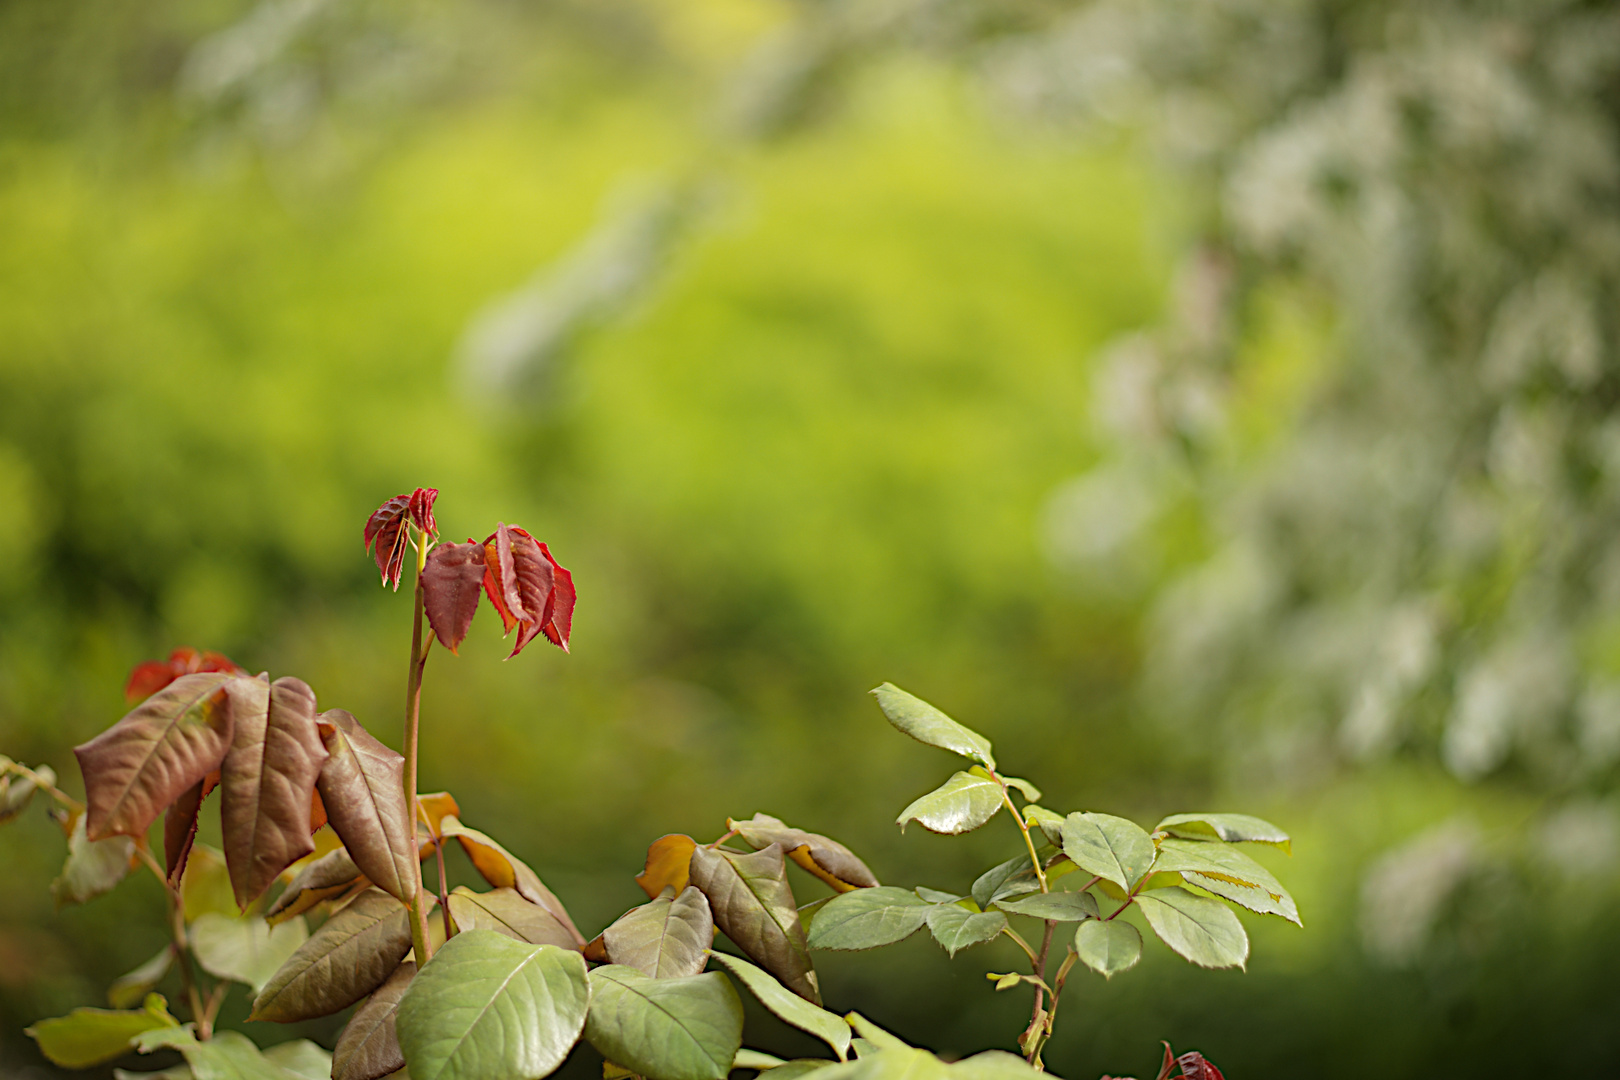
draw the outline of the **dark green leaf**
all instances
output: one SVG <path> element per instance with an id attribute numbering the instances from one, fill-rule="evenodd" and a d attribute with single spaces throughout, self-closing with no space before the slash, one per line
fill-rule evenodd
<path id="1" fill-rule="evenodd" d="M 525 899 L 515 889 L 505 888 L 479 894 L 461 885 L 448 898 L 453 919 L 461 930 L 488 929 L 531 944 L 551 944 L 570 949 L 578 948 L 573 935 L 549 912 Z"/>
<path id="2" fill-rule="evenodd" d="M 690 866 L 691 882 L 706 895 L 716 924 L 752 961 L 765 968 L 796 993 L 819 1006 L 819 989 L 792 891 L 786 879 L 785 864 L 780 845 L 774 844 L 748 855 L 700 846 L 693 853 Z M 855 896 L 870 890 L 857 890 L 844 896 Z"/>
<path id="3" fill-rule="evenodd" d="M 930 932 L 942 947 L 952 956 L 962 949 L 991 940 L 1007 927 L 1006 916 L 1001 911 L 970 912 L 958 905 L 936 905 L 928 911 L 927 922 Z"/>
<path id="4" fill-rule="evenodd" d="M 1030 826 L 1038 826 L 1049 843 L 1060 846 L 1063 838 L 1061 833 L 1064 817 L 1043 807 L 1031 804 L 1023 807 L 1023 815 Z"/>
<path id="5" fill-rule="evenodd" d="M 1301 926 L 1297 905 L 1271 873 L 1239 849 L 1223 844 L 1172 839 L 1160 841 L 1155 871 L 1181 872 L 1189 882 L 1259 913 L 1275 914 Z"/>
<path id="6" fill-rule="evenodd" d="M 591 1006 L 585 1029 L 586 1038 L 603 1056 L 651 1080 L 725 1080 L 740 1044 L 743 1021 L 743 1007 L 730 983 L 718 971 L 679 979 L 652 979 L 631 968 L 613 964 L 591 971 Z"/>
<path id="7" fill-rule="evenodd" d="M 994 781 L 985 775 L 959 771 L 937 789 L 916 799 L 903 810 L 897 820 L 903 831 L 908 822 L 915 820 L 934 833 L 958 834 L 979 828 L 992 818 L 1003 805 L 1001 788 Z"/>
<path id="8" fill-rule="evenodd" d="M 988 909 L 995 900 L 1024 894 L 1040 888 L 1028 855 L 1020 855 L 1001 863 L 980 875 L 973 884 L 970 894 L 981 909 Z"/>
<path id="9" fill-rule="evenodd" d="M 86 814 L 76 815 L 68 841 L 68 854 L 61 874 L 51 883 L 50 890 L 58 907 L 85 902 L 110 890 L 127 875 L 134 852 L 134 840 L 127 836 L 115 835 L 96 841 L 87 840 Z"/>
<path id="10" fill-rule="evenodd" d="M 851 1039 L 849 1024 L 838 1016 L 806 1001 L 783 986 L 767 972 L 742 959 L 714 951 L 711 958 L 742 981 L 754 996 L 781 1020 L 821 1039 L 829 1044 L 842 1061 L 847 1057 Z"/>
<path id="11" fill-rule="evenodd" d="M 551 945 L 529 945 L 490 930 L 473 930 L 452 937 L 412 979 L 397 1008 L 397 1033 L 412 1080 L 539 1080 L 560 1065 L 583 1032 L 591 996 L 584 959 L 578 952 Z"/>
<path id="12" fill-rule="evenodd" d="M 1155 859 L 1156 851 L 1150 835 L 1128 820 L 1110 815 L 1097 813 L 1071 813 L 1065 820 L 1062 832 L 1064 853 L 1081 868 L 1129 891 L 1147 874 Z"/>
<path id="13" fill-rule="evenodd" d="M 64 1068 L 85 1068 L 121 1057 L 132 1048 L 132 1039 L 144 1032 L 161 1028 L 178 1028 L 178 1022 L 167 1012 L 166 1003 L 160 995 L 150 994 L 140 1010 L 110 1010 L 79 1008 L 65 1016 L 39 1021 L 24 1031 L 33 1038 L 46 1058 Z"/>
<path id="14" fill-rule="evenodd" d="M 209 913 L 201 916 L 191 925 L 189 932 L 192 952 L 201 968 L 216 977 L 246 984 L 257 994 L 308 939 L 307 927 L 301 917 L 270 927 L 263 918 L 234 916 Z"/>
<path id="15" fill-rule="evenodd" d="M 143 999 L 147 993 L 153 990 L 172 967 L 174 958 L 174 947 L 167 944 L 159 953 L 132 971 L 118 978 L 108 988 L 109 1003 L 116 1009 L 130 1009 Z"/>
<path id="16" fill-rule="evenodd" d="M 1130 924 L 1117 919 L 1109 921 L 1086 921 L 1076 931 L 1074 946 L 1081 962 L 1108 978 L 1133 966 L 1140 960 L 1142 944 L 1139 932 Z"/>
<path id="17" fill-rule="evenodd" d="M 1191 813 L 1172 815 L 1159 822 L 1154 831 L 1161 831 L 1178 838 L 1196 840 L 1219 840 L 1229 842 L 1255 842 L 1269 844 L 1291 852 L 1291 840 L 1287 833 L 1262 819 L 1246 815 L 1222 813 Z"/>
<path id="18" fill-rule="evenodd" d="M 664 895 L 626 913 L 604 931 L 604 943 L 610 963 L 631 967 L 652 978 L 678 978 L 696 975 L 703 971 L 714 935 L 714 922 L 706 897 L 697 887 L 689 886 L 677 896 Z"/>
<path id="19" fill-rule="evenodd" d="M 923 743 L 951 751 L 968 758 L 989 769 L 996 768 L 990 742 L 981 735 L 958 723 L 933 706 L 887 682 L 872 691 L 888 720 L 901 732 Z"/>
<path id="20" fill-rule="evenodd" d="M 1016 899 L 997 900 L 994 905 L 1005 911 L 1046 920 L 1069 922 L 1100 918 L 1098 907 L 1095 897 L 1085 892 L 1039 892 Z"/>
<path id="21" fill-rule="evenodd" d="M 1245 966 L 1249 948 L 1247 936 L 1235 914 L 1218 900 L 1196 895 L 1179 886 L 1144 892 L 1135 898 L 1153 931 L 1178 954 L 1198 965 L 1213 968 Z"/>
<path id="22" fill-rule="evenodd" d="M 837 950 L 862 950 L 884 946 L 904 939 L 922 927 L 933 905 L 910 890 L 892 886 L 859 890 L 834 897 L 819 911 L 811 926 L 809 942 L 811 948 Z"/>
<path id="23" fill-rule="evenodd" d="M 414 962 L 406 961 L 374 992 L 357 1009 L 339 1036 L 333 1052 L 331 1074 L 332 1080 L 376 1080 L 405 1067 L 405 1060 L 399 1044 L 396 1027 L 397 1006 L 418 969 Z"/>
<path id="24" fill-rule="evenodd" d="M 250 1019 L 288 1022 L 327 1015 L 353 1004 L 382 984 L 394 972 L 411 948 L 408 913 L 402 904 L 377 888 L 371 888 L 335 914 L 300 946 L 257 996 Z"/>
<path id="25" fill-rule="evenodd" d="M 852 888 L 877 886 L 879 882 L 866 865 L 843 845 L 824 836 L 795 829 L 768 815 L 756 813 L 753 818 L 744 821 L 728 820 L 728 826 L 733 829 L 751 846 L 757 850 L 778 842 L 787 857 L 838 891 L 847 891 Z"/>
<path id="26" fill-rule="evenodd" d="M 919 898 L 931 904 L 954 903 L 964 898 L 960 895 L 950 893 L 922 886 L 918 886 L 913 890 Z"/>

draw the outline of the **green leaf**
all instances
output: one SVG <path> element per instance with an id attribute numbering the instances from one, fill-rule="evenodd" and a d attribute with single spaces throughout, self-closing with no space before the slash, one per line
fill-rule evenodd
<path id="1" fill-rule="evenodd" d="M 412 979 L 397 1008 L 397 1033 L 412 1080 L 539 1080 L 560 1065 L 582 1034 L 591 997 L 584 958 L 577 952 L 550 945 L 527 944 L 488 930 L 471 930 L 452 937 Z"/>
<path id="2" fill-rule="evenodd" d="M 995 900 L 1039 890 L 1039 883 L 1027 855 L 1019 855 L 1012 858 L 984 872 L 973 883 L 971 894 L 976 904 L 982 909 L 988 909 Z"/>
<path id="3" fill-rule="evenodd" d="M 176 1049 L 184 1055 L 194 1080 L 306 1080 L 305 1076 L 267 1058 L 253 1042 L 239 1032 L 221 1031 L 208 1041 L 198 1041 L 190 1029 L 177 1029 L 148 1032 L 136 1040 L 137 1047 L 143 1054 L 162 1049 Z"/>
<path id="4" fill-rule="evenodd" d="M 847 1058 L 851 1037 L 850 1029 L 846 1021 L 834 1014 L 809 1003 L 783 986 L 767 972 L 742 959 L 714 951 L 710 957 L 741 980 L 754 996 L 781 1020 L 827 1042 L 841 1061 Z"/>
<path id="5" fill-rule="evenodd" d="M 1093 970 L 1109 978 L 1114 974 L 1130 969 L 1139 961 L 1142 949 L 1140 933 L 1130 924 L 1116 919 L 1109 921 L 1089 920 L 1081 924 L 1075 933 L 1074 946 L 1080 960 Z"/>
<path id="6" fill-rule="evenodd" d="M 1063 816 L 1038 805 L 1030 804 L 1023 807 L 1023 815 L 1028 824 L 1039 826 L 1049 843 L 1056 845 L 1062 845 L 1062 834 Z"/>
<path id="7" fill-rule="evenodd" d="M 1035 1069 L 1022 1059 L 1005 1051 L 990 1050 L 953 1063 L 948 1068 L 950 1080 L 1042 1080 L 1050 1075 Z"/>
<path id="8" fill-rule="evenodd" d="M 770 1080 L 795 1080 L 815 1071 L 834 1066 L 833 1062 L 823 1059 L 806 1058 L 789 1060 L 771 1070 Z"/>
<path id="9" fill-rule="evenodd" d="M 880 883 L 865 864 L 842 844 L 823 836 L 789 827 L 778 819 L 757 812 L 752 819 L 740 821 L 728 819 L 728 827 L 735 830 L 749 845 L 758 850 L 774 842 L 779 843 L 788 858 L 838 891 L 847 891 L 852 888 L 873 887 Z"/>
<path id="10" fill-rule="evenodd" d="M 1260 818 L 1239 814 L 1217 813 L 1189 813 L 1167 816 L 1155 826 L 1155 832 L 1164 832 L 1174 837 L 1193 840 L 1217 840 L 1229 842 L 1255 842 L 1273 845 L 1291 853 L 1291 839 L 1288 834 L 1276 826 Z"/>
<path id="11" fill-rule="evenodd" d="M 962 949 L 991 940 L 1007 927 L 1006 916 L 1001 911 L 971 912 L 958 905 L 936 905 L 928 912 L 927 923 L 931 933 L 939 944 L 952 956 Z"/>
<path id="12" fill-rule="evenodd" d="M 33 1038 L 46 1058 L 64 1068 L 85 1068 L 118 1058 L 132 1050 L 132 1041 L 143 1032 L 164 1028 L 179 1028 L 178 1022 L 168 1013 L 165 1000 L 161 995 L 149 994 L 140 1010 L 108 1010 L 80 1007 L 65 1016 L 38 1021 L 24 1032 Z"/>
<path id="13" fill-rule="evenodd" d="M 235 917 L 210 912 L 198 918 L 190 928 L 191 947 L 199 965 L 207 972 L 219 978 L 245 983 L 257 994 L 308 938 L 307 926 L 301 917 L 270 927 L 264 919 L 256 917 Z"/>
<path id="14" fill-rule="evenodd" d="M 181 892 L 185 918 L 189 922 L 211 912 L 233 915 L 239 914 L 234 898 L 223 853 L 208 845 L 194 844 L 181 878 Z"/>
<path id="15" fill-rule="evenodd" d="M 406 907 L 380 889 L 371 888 L 331 917 L 299 947 L 256 997 L 250 1019 L 288 1022 L 327 1015 L 353 1004 L 385 982 L 412 948 Z"/>
<path id="16" fill-rule="evenodd" d="M 456 816 L 447 814 L 440 821 L 441 834 L 446 838 L 455 837 L 474 866 L 490 885 L 496 888 L 512 888 L 528 901 L 543 908 L 568 930 L 576 948 L 582 948 L 586 943 L 562 903 L 543 882 L 534 870 L 485 833 L 463 825 Z"/>
<path id="17" fill-rule="evenodd" d="M 265 1059 L 307 1080 L 327 1080 L 332 1074 L 332 1054 L 308 1039 L 294 1039 L 265 1049 L 262 1053 Z"/>
<path id="18" fill-rule="evenodd" d="M 1029 781 L 1021 778 L 1002 776 L 1002 782 L 1009 787 L 1016 788 L 1024 797 L 1027 802 L 1031 804 L 1038 802 L 1042 796 L 1039 789 Z"/>
<path id="19" fill-rule="evenodd" d="M 781 846 L 773 843 L 762 850 L 748 855 L 700 846 L 693 853 L 690 865 L 691 882 L 706 895 L 716 925 L 749 957 L 806 1000 L 820 1005 L 819 985 L 808 952 L 807 941 L 787 879 Z M 856 890 L 843 896 L 854 896 L 871 890 Z"/>
<path id="20" fill-rule="evenodd" d="M 76 815 L 68 841 L 68 854 L 61 874 L 49 886 L 57 907 L 85 902 L 109 891 L 127 875 L 134 852 L 134 840 L 127 836 L 117 835 L 98 841 L 89 841 L 86 829 L 87 814 Z"/>
<path id="21" fill-rule="evenodd" d="M 17 817 L 27 809 L 38 787 L 35 778 L 18 774 L 0 774 L 0 823 L 5 823 Z M 55 785 L 56 775 L 49 766 L 42 765 L 32 771 L 48 784 Z M 0 756 L 0 767 L 12 764 L 11 759 Z"/>
<path id="22" fill-rule="evenodd" d="M 577 944 L 570 930 L 545 909 L 527 900 L 514 889 L 505 888 L 479 894 L 464 886 L 458 886 L 448 897 L 451 913 L 457 927 L 461 929 L 489 929 L 532 944 L 551 944 L 575 950 Z"/>
<path id="23" fill-rule="evenodd" d="M 706 897 L 697 887 L 689 886 L 676 897 L 667 888 L 664 895 L 626 913 L 604 931 L 604 943 L 610 963 L 631 967 L 652 978 L 677 978 L 693 976 L 703 971 L 714 936 L 714 922 Z"/>
<path id="24" fill-rule="evenodd" d="M 826 896 L 802 905 L 798 909 L 801 925 L 808 935 L 811 925 L 818 912 L 831 900 L 835 898 L 834 896 Z"/>
<path id="25" fill-rule="evenodd" d="M 1179 872 L 1191 883 L 1259 913 L 1276 915 L 1302 926 L 1295 902 L 1270 872 L 1239 849 L 1223 844 L 1173 839 L 1161 840 L 1155 871 Z"/>
<path id="26" fill-rule="evenodd" d="M 962 899 L 962 896 L 922 886 L 918 886 L 913 890 L 919 898 L 931 904 L 954 903 Z"/>
<path id="27" fill-rule="evenodd" d="M 733 1058 L 732 1069 L 749 1069 L 761 1071 L 777 1067 L 785 1064 L 784 1060 L 763 1052 L 741 1047 Z"/>
<path id="28" fill-rule="evenodd" d="M 1039 892 L 1019 898 L 996 901 L 994 905 L 1005 911 L 1046 920 L 1069 922 L 1100 918 L 1098 907 L 1095 897 L 1085 892 Z"/>
<path id="29" fill-rule="evenodd" d="M 979 828 L 992 818 L 1003 805 L 1001 788 L 990 777 L 959 771 L 938 788 L 914 801 L 905 808 L 896 821 L 903 831 L 908 822 L 915 820 L 931 831 L 946 834 L 958 834 Z"/>
<path id="30" fill-rule="evenodd" d="M 118 978 L 109 986 L 108 993 L 109 1004 L 116 1009 L 131 1009 L 157 986 L 173 965 L 174 951 L 172 946 L 166 945 L 159 953 L 132 971 Z"/>
<path id="31" fill-rule="evenodd" d="M 845 1020 L 859 1037 L 879 1050 L 908 1050 L 913 1049 L 897 1036 L 880 1027 L 860 1014 L 853 1011 L 845 1015 Z"/>
<path id="32" fill-rule="evenodd" d="M 679 979 L 654 979 L 623 965 L 608 965 L 591 971 L 591 1006 L 585 1026 L 586 1039 L 606 1058 L 653 1080 L 725 1080 L 741 1042 L 743 1008 L 732 985 L 718 971 Z"/>
<path id="33" fill-rule="evenodd" d="M 399 1044 L 396 1025 L 398 1005 L 417 970 L 414 962 L 406 961 L 374 992 L 358 1008 L 340 1034 L 333 1052 L 331 1074 L 332 1080 L 376 1080 L 404 1068 L 405 1060 Z"/>
<path id="34" fill-rule="evenodd" d="M 1195 895 L 1180 886 L 1143 892 L 1135 898 L 1150 926 L 1162 941 L 1187 960 L 1205 968 L 1245 967 L 1249 949 L 1247 936 L 1235 914 L 1218 900 Z"/>
<path id="35" fill-rule="evenodd" d="M 1064 853 L 1081 868 L 1129 891 L 1147 874 L 1156 857 L 1156 850 L 1149 834 L 1128 820 L 1110 815 L 1097 813 L 1071 813 L 1065 820 L 1062 832 Z"/>
<path id="36" fill-rule="evenodd" d="M 889 722 L 903 733 L 925 744 L 948 750 L 968 758 L 989 769 L 995 768 L 991 744 L 986 738 L 955 721 L 933 706 L 886 682 L 872 691 Z"/>
<path id="37" fill-rule="evenodd" d="M 116 1067 L 113 1071 L 114 1080 L 195 1080 L 189 1065 L 183 1062 L 168 1069 L 146 1072 L 127 1070 Z"/>
<path id="38" fill-rule="evenodd" d="M 811 926 L 809 944 L 811 948 L 834 950 L 862 950 L 884 946 L 905 939 L 923 926 L 933 905 L 910 890 L 894 886 L 882 886 L 877 888 L 857 890 L 834 897 L 820 910 Z"/>

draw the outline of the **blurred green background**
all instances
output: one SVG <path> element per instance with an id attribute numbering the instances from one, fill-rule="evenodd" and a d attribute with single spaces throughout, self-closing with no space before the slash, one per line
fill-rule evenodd
<path id="1" fill-rule="evenodd" d="M 538 645 L 510 664 L 487 611 L 459 656 L 433 655 L 426 678 L 422 788 L 454 791 L 467 820 L 529 860 L 592 934 L 634 903 L 645 844 L 668 831 L 710 838 L 757 810 L 844 840 L 886 881 L 958 889 L 1020 844 L 1005 820 L 960 840 L 895 830 L 892 815 L 955 765 L 890 730 L 864 691 L 890 679 L 990 735 L 1006 767 L 1041 784 L 1049 806 L 1135 816 L 1208 808 L 1263 814 L 1295 834 L 1295 856 L 1260 854 L 1297 896 L 1306 928 L 1246 917 L 1254 948 L 1247 973 L 1192 970 L 1159 947 L 1120 981 L 1077 980 L 1046 1062 L 1060 1077 L 1153 1073 L 1160 1039 L 1203 1051 L 1232 1077 L 1599 1073 L 1617 1008 L 1620 710 L 1619 426 L 1620 22 L 1603 3 L 1157 3 L 564 0 L 466 3 L 8 0 L 0 6 L 0 751 L 79 781 L 69 750 L 119 718 L 127 669 L 183 643 L 224 651 L 251 669 L 298 676 L 397 746 L 409 633 L 409 598 L 379 590 L 360 527 L 384 497 L 431 485 L 448 539 L 521 523 L 573 570 L 580 594 L 571 656 Z M 0 834 L 0 1075 L 54 1076 L 20 1028 L 85 1003 L 163 944 L 160 894 L 139 879 L 79 909 L 51 910 L 61 835 L 34 813 Z M 820 956 L 825 995 L 945 1054 L 1012 1046 L 1028 1001 L 982 980 L 1015 960 L 998 944 L 956 960 L 919 938 L 887 953 Z M 809 1042 L 761 1015 L 753 1044 L 809 1053 Z M 339 1021 L 298 1031 L 331 1044 Z M 261 1043 L 292 1033 L 249 1023 Z"/>

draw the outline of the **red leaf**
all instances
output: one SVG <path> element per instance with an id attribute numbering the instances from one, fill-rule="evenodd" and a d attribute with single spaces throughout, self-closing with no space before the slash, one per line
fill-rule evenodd
<path id="1" fill-rule="evenodd" d="M 245 670 L 223 654 L 211 651 L 199 651 L 193 648 L 184 646 L 174 649 L 167 661 L 147 661 L 136 666 L 132 671 L 125 689 L 126 698 L 130 703 L 147 698 L 183 675 L 201 672 L 212 672 L 246 674 Z"/>
<path id="2" fill-rule="evenodd" d="M 485 590 L 501 615 L 508 634 L 516 625 L 519 633 L 511 656 L 515 656 L 541 633 L 566 652 L 575 602 L 575 593 L 571 574 L 552 557 L 546 545 L 536 542 L 528 532 L 518 527 L 502 525 L 484 542 L 486 569 L 484 580 Z"/>
<path id="3" fill-rule="evenodd" d="M 1223 1074 L 1217 1067 L 1197 1051 L 1190 1051 L 1179 1056 L 1176 1061 L 1181 1070 L 1181 1075 L 1188 1080 L 1224 1080 Z"/>
<path id="4" fill-rule="evenodd" d="M 410 495 L 408 512 L 411 522 L 422 532 L 428 536 L 437 535 L 437 525 L 432 513 L 432 507 L 439 491 L 431 488 L 418 488 Z"/>
<path id="5" fill-rule="evenodd" d="M 167 879 L 171 887 L 178 888 L 196 835 L 201 804 L 220 782 L 222 772 L 216 769 L 179 797 L 166 811 L 164 825 L 164 839 Z"/>
<path id="6" fill-rule="evenodd" d="M 364 532 L 366 550 L 372 551 L 384 585 L 397 590 L 403 571 L 404 559 L 408 546 L 407 516 L 412 496 L 402 494 L 385 501 L 368 519 Z"/>
<path id="7" fill-rule="evenodd" d="M 491 602 L 500 614 L 503 622 L 503 634 L 509 634 L 525 612 L 518 589 L 509 529 L 503 524 L 499 524 L 496 531 L 484 543 L 486 567 L 484 586 Z"/>
<path id="8" fill-rule="evenodd" d="M 1170 1045 L 1167 1041 L 1163 1041 L 1164 1055 L 1161 1068 L 1155 1080 L 1167 1080 L 1177 1064 Z"/>
<path id="9" fill-rule="evenodd" d="M 541 628 L 551 642 L 567 652 L 573 612 L 576 598 L 571 572 L 556 562 L 545 543 L 539 543 L 539 549 L 552 566 L 554 578 L 554 589 L 551 616 Z"/>
<path id="10" fill-rule="evenodd" d="M 454 653 L 467 634 L 476 611 L 480 591 L 486 574 L 484 545 L 470 539 L 464 544 L 439 543 L 428 555 L 422 578 L 426 615 L 439 641 Z"/>

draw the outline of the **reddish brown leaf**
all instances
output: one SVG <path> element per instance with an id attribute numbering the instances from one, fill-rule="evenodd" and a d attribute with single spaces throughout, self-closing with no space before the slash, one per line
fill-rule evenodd
<path id="1" fill-rule="evenodd" d="M 116 833 L 140 838 L 160 812 L 219 765 L 230 745 L 233 723 L 228 686 L 244 677 L 223 673 L 196 673 L 182 676 L 143 702 L 107 731 L 74 749 L 85 780 L 88 805 L 87 836 L 94 841 Z"/>
<path id="2" fill-rule="evenodd" d="M 247 674 L 234 661 L 220 653 L 209 651 L 199 651 L 190 647 L 180 647 L 172 651 L 167 661 L 150 661 L 139 664 L 132 671 L 125 689 L 126 699 L 132 703 L 150 696 L 182 675 L 201 672 L 213 672 Z"/>
<path id="3" fill-rule="evenodd" d="M 566 652 L 575 600 L 575 591 L 570 573 L 553 559 L 546 547 L 521 528 L 501 524 L 485 543 L 486 573 L 484 579 L 485 590 L 501 615 L 506 632 L 518 627 L 518 635 L 511 656 L 516 655 L 541 632 Z"/>
<path id="4" fill-rule="evenodd" d="M 1154 1080 L 1168 1080 L 1172 1071 L 1174 1071 L 1176 1063 L 1170 1044 L 1166 1041 L 1161 1041 L 1164 1048 L 1164 1054 L 1161 1069 Z"/>
<path id="5" fill-rule="evenodd" d="M 424 542 L 438 530 L 431 510 L 438 489 L 419 488 L 409 495 L 402 494 L 385 501 L 368 519 L 364 532 L 365 549 L 373 553 L 384 584 L 397 590 L 403 571 L 405 556 L 409 546 L 409 525 L 415 525 L 424 535 Z"/>
<path id="6" fill-rule="evenodd" d="M 644 869 L 635 879 L 650 899 L 656 899 L 666 887 L 672 887 L 677 895 L 687 887 L 691 860 L 696 844 L 692 838 L 683 834 L 670 834 L 657 839 L 649 846 Z"/>
<path id="7" fill-rule="evenodd" d="M 1190 1051 L 1179 1056 L 1176 1061 L 1181 1070 L 1181 1075 L 1188 1080 L 1224 1080 L 1221 1071 L 1198 1051 Z"/>
<path id="8" fill-rule="evenodd" d="M 316 783 L 332 826 L 363 874 L 378 886 L 402 901 L 416 889 L 418 854 L 403 791 L 403 758 L 374 738 L 346 710 L 333 709 L 319 715 L 319 732 L 329 754 Z"/>
<path id="9" fill-rule="evenodd" d="M 366 880 L 345 849 L 340 847 L 310 862 L 295 876 L 266 912 L 266 920 L 273 925 L 299 915 L 322 902 L 342 895 Z"/>
<path id="10" fill-rule="evenodd" d="M 483 584 L 491 602 L 501 616 L 503 624 L 503 636 L 510 633 L 524 613 L 522 601 L 518 588 L 511 545 L 511 533 L 504 524 L 498 524 L 497 530 L 484 542 L 486 569 Z"/>
<path id="11" fill-rule="evenodd" d="M 265 891 L 286 866 L 314 851 L 311 823 L 312 798 L 327 752 L 316 726 L 316 695 L 303 681 L 289 677 L 278 680 L 266 689 L 256 680 L 241 680 L 231 692 L 238 699 L 232 745 L 223 764 L 222 823 L 226 858 L 237 903 L 243 909 Z M 248 686 L 258 689 L 250 703 Z"/>
<path id="12" fill-rule="evenodd" d="M 179 886 L 195 838 L 201 804 L 220 782 L 221 772 L 217 769 L 181 795 L 165 812 L 164 839 L 167 880 L 172 887 Z"/>
<path id="13" fill-rule="evenodd" d="M 728 825 L 757 851 L 774 842 L 780 844 L 788 858 L 839 892 L 860 888 L 878 886 L 879 882 L 862 861 L 841 844 L 829 838 L 790 827 L 774 817 L 757 812 L 753 818 L 741 821 L 728 819 Z"/>
<path id="14" fill-rule="evenodd" d="M 249 1019 L 287 1023 L 324 1016 L 352 1005 L 386 982 L 412 948 L 408 912 L 400 902 L 376 889 L 369 889 L 325 922 L 286 962 L 257 995 Z M 425 900 L 431 907 L 437 900 L 430 895 Z"/>
<path id="15" fill-rule="evenodd" d="M 321 799 L 318 789 L 312 789 L 311 794 L 310 817 L 310 829 L 312 834 L 327 824 L 328 819 L 324 804 Z"/>
<path id="16" fill-rule="evenodd" d="M 608 956 L 605 943 L 605 934 L 600 934 L 581 949 L 584 958 L 593 963 L 605 964 L 610 962 Z"/>
<path id="17" fill-rule="evenodd" d="M 405 1061 L 397 1039 L 395 1016 L 397 1007 L 416 971 L 416 963 L 406 961 L 358 1008 L 340 1035 L 333 1050 L 331 1076 L 336 1080 L 376 1080 L 404 1068 Z"/>
<path id="18" fill-rule="evenodd" d="M 441 543 L 429 553 L 422 575 L 426 616 L 440 643 L 455 653 L 468 632 L 476 611 L 485 572 L 485 546 L 470 539 L 464 544 Z"/>
<path id="19" fill-rule="evenodd" d="M 715 925 L 755 963 L 767 970 L 789 989 L 814 1004 L 821 1004 L 817 977 L 810 959 L 804 930 L 786 874 L 781 845 L 773 843 L 760 851 L 745 855 L 723 848 L 696 847 L 690 863 L 691 883 L 706 895 Z"/>
<path id="20" fill-rule="evenodd" d="M 554 578 L 554 586 L 550 618 L 543 623 L 542 630 L 551 642 L 567 652 L 576 595 L 571 572 L 556 562 L 545 543 L 540 543 L 539 548 L 552 567 Z"/>

